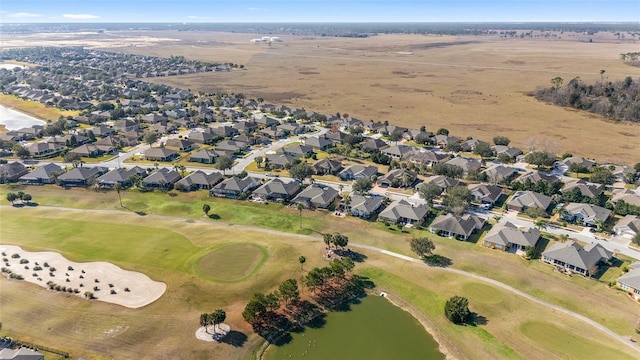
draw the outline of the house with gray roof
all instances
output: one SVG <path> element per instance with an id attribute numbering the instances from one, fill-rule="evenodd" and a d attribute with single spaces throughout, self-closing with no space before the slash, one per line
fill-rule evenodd
<path id="1" fill-rule="evenodd" d="M 370 152 L 377 151 L 381 151 L 384 149 L 388 148 L 389 146 L 386 142 L 380 139 L 376 138 L 368 138 L 365 142 L 360 145 L 360 148 L 364 151 Z"/>
<path id="2" fill-rule="evenodd" d="M 492 147 L 492 149 L 497 156 L 502 155 L 500 154 L 505 154 L 511 158 L 511 159 L 515 159 L 518 156 L 523 154 L 523 151 L 520 149 L 515 147 L 511 147 L 503 145 L 496 145 Z"/>
<path id="3" fill-rule="evenodd" d="M 378 215 L 379 220 L 386 221 L 397 224 L 423 224 L 429 212 L 428 206 L 424 204 L 414 205 L 403 199 L 393 202 Z"/>
<path id="4" fill-rule="evenodd" d="M 276 178 L 266 183 L 259 187 L 253 192 L 252 197 L 255 199 L 259 199 L 271 201 L 284 201 L 291 198 L 300 190 L 301 186 L 300 182 L 293 180 L 286 181 L 280 178 Z"/>
<path id="5" fill-rule="evenodd" d="M 96 179 L 101 175 L 107 172 L 108 168 L 96 166 L 97 167 L 78 167 L 71 170 L 58 176 L 57 180 L 60 186 L 67 187 L 80 187 L 87 186 L 93 184 Z"/>
<path id="6" fill-rule="evenodd" d="M 114 122 L 113 129 L 121 132 L 125 132 L 130 131 L 135 129 L 139 129 L 139 124 L 138 124 L 134 121 L 130 119 L 124 119 L 122 120 L 118 120 Z"/>
<path id="7" fill-rule="evenodd" d="M 160 168 L 155 170 L 142 180 L 143 187 L 150 189 L 162 189 L 166 190 L 171 189 L 174 184 L 181 179 L 180 174 L 176 171 L 171 169 L 165 168 Z"/>
<path id="8" fill-rule="evenodd" d="M 247 143 L 237 141 L 233 140 L 224 140 L 220 142 L 215 146 L 215 149 L 219 151 L 223 151 L 233 153 L 238 153 L 243 151 L 247 149 L 248 147 Z"/>
<path id="9" fill-rule="evenodd" d="M 616 235 L 630 239 L 637 235 L 640 231 L 640 217 L 633 215 L 627 215 L 620 220 L 618 222 L 614 227 L 614 231 Z"/>
<path id="10" fill-rule="evenodd" d="M 366 165 L 351 165 L 345 169 L 340 172 L 339 175 L 342 180 L 356 180 L 360 178 L 370 178 L 378 173 L 378 169 L 376 166 Z"/>
<path id="11" fill-rule="evenodd" d="M 599 268 L 599 263 L 610 261 L 613 257 L 613 253 L 603 247 L 599 244 L 588 244 L 583 247 L 574 241 L 569 241 L 562 243 L 556 243 L 543 253 L 541 260 L 546 263 L 553 265 L 568 272 L 575 273 L 588 277 L 596 274 Z"/>
<path id="12" fill-rule="evenodd" d="M 428 166 L 432 166 L 436 164 L 448 161 L 450 157 L 446 154 L 432 151 L 419 151 L 408 154 L 405 159 L 411 162 L 416 164 Z"/>
<path id="13" fill-rule="evenodd" d="M 306 157 L 314 155 L 314 151 L 313 147 L 307 145 L 295 144 L 296 145 L 285 147 L 283 148 L 278 150 L 277 153 L 281 153 L 288 154 L 292 155 L 296 157 Z"/>
<path id="14" fill-rule="evenodd" d="M 461 216 L 457 216 L 450 213 L 448 214 L 438 216 L 430 225 L 430 231 L 433 233 L 437 233 L 441 236 L 452 238 L 455 237 L 462 240 L 467 240 L 475 230 L 480 230 L 484 225 L 484 220 L 474 215 L 468 214 Z"/>
<path id="15" fill-rule="evenodd" d="M 305 145 L 310 146 L 314 149 L 320 150 L 323 151 L 334 145 L 334 142 L 330 140 L 323 136 L 313 136 L 315 137 L 310 137 L 305 140 Z"/>
<path id="16" fill-rule="evenodd" d="M 190 151 L 194 148 L 195 144 L 195 142 L 191 140 L 187 139 L 168 139 L 165 144 L 166 147 L 176 149 L 179 151 L 181 151 L 185 152 Z"/>
<path id="17" fill-rule="evenodd" d="M 204 131 L 191 131 L 188 135 L 188 139 L 196 143 L 205 144 L 211 144 L 213 143 L 216 136 L 212 131 L 209 130 L 212 128 L 209 128 Z"/>
<path id="18" fill-rule="evenodd" d="M 146 170 L 138 166 L 134 166 L 134 167 L 130 169 L 122 168 L 116 168 L 102 175 L 96 179 L 96 185 L 101 188 L 114 188 L 116 184 L 120 184 L 123 187 L 127 187 L 132 185 L 131 176 L 138 176 L 142 177 L 146 176 Z"/>
<path id="19" fill-rule="evenodd" d="M 57 177 L 66 171 L 58 165 L 53 163 L 49 163 L 38 167 L 30 172 L 24 175 L 19 178 L 19 182 L 23 184 L 31 185 L 35 185 L 52 184 L 56 182 Z"/>
<path id="20" fill-rule="evenodd" d="M 635 262 L 628 266 L 630 271 L 620 277 L 616 281 L 617 287 L 628 292 L 628 293 L 635 301 L 640 301 L 640 262 Z"/>
<path id="21" fill-rule="evenodd" d="M 210 190 L 214 186 L 223 180 L 223 176 L 220 172 L 214 171 L 210 173 L 206 173 L 200 170 L 194 172 L 176 182 L 174 186 L 177 189 L 183 191 Z"/>
<path id="22" fill-rule="evenodd" d="M 470 152 L 474 151 L 476 147 L 480 144 L 482 144 L 489 145 L 489 144 L 483 141 L 476 139 L 472 139 L 461 142 L 460 145 L 463 151 Z"/>
<path id="23" fill-rule="evenodd" d="M 640 207 L 640 195 L 632 190 L 626 189 L 616 189 L 612 191 L 611 202 L 615 204 L 620 201 L 624 201 L 624 203 L 631 205 Z"/>
<path id="24" fill-rule="evenodd" d="M 559 181 L 559 178 L 553 175 L 537 171 L 530 171 L 525 173 L 512 181 L 517 182 L 524 184 L 530 182 L 534 184 L 540 181 L 543 181 L 549 185 L 554 184 Z"/>
<path id="25" fill-rule="evenodd" d="M 597 227 L 598 222 L 601 221 L 604 223 L 608 220 L 611 215 L 611 211 L 605 208 L 596 205 L 580 203 L 570 203 L 565 206 L 565 211 L 562 216 L 565 221 L 576 222 L 580 221 L 584 226 Z"/>
<path id="26" fill-rule="evenodd" d="M 562 160 L 562 163 L 569 167 L 573 164 L 580 164 L 584 166 L 587 170 L 591 169 L 595 164 L 596 166 L 596 162 L 582 157 L 569 157 Z"/>
<path id="27" fill-rule="evenodd" d="M 602 194 L 604 186 L 600 184 L 588 183 L 582 179 L 579 179 L 566 182 L 565 186 L 560 189 L 560 192 L 564 194 L 565 193 L 573 190 L 577 188 L 584 197 L 595 198 Z"/>
<path id="28" fill-rule="evenodd" d="M 493 204 L 497 202 L 500 198 L 502 194 L 502 188 L 498 186 L 485 184 L 471 184 L 467 186 L 473 197 L 475 202 L 483 204 Z"/>
<path id="29" fill-rule="evenodd" d="M 518 175 L 519 173 L 515 168 L 507 166 L 499 165 L 495 165 L 481 172 L 487 176 L 487 181 L 493 184 L 502 183 L 507 181 Z"/>
<path id="30" fill-rule="evenodd" d="M 342 164 L 340 161 L 327 158 L 325 158 L 315 162 L 311 165 L 316 175 L 337 174 L 342 168 Z"/>
<path id="31" fill-rule="evenodd" d="M 522 230 L 508 221 L 506 222 L 501 222 L 494 226 L 485 236 L 482 244 L 486 247 L 494 249 L 519 253 L 526 251 L 527 247 L 535 248 L 537 245 L 540 238 L 540 231 L 535 228 L 529 228 L 526 230 Z"/>
<path id="32" fill-rule="evenodd" d="M 211 196 L 231 198 L 236 199 L 249 194 L 255 189 L 261 185 L 261 182 L 259 178 L 248 176 L 241 178 L 235 176 L 224 180 L 213 187 L 210 191 Z"/>
<path id="33" fill-rule="evenodd" d="M 390 147 L 381 150 L 381 153 L 386 155 L 392 158 L 398 159 L 402 159 L 406 157 L 415 152 L 419 151 L 419 149 L 415 147 L 407 145 L 400 144 L 398 145 L 394 145 Z"/>
<path id="34" fill-rule="evenodd" d="M 229 126 L 219 126 L 211 128 L 212 133 L 223 137 L 232 137 L 239 134 L 239 132 L 237 128 Z"/>
<path id="35" fill-rule="evenodd" d="M 291 154 L 285 153 L 280 154 L 266 154 L 264 163 L 265 167 L 268 164 L 270 168 L 277 169 L 284 169 L 294 164 L 298 159 L 298 158 Z"/>
<path id="36" fill-rule="evenodd" d="M 20 162 L 12 162 L 10 163 L 0 164 L 0 183 L 12 182 L 17 181 L 21 177 L 29 172 L 29 169 Z"/>
<path id="37" fill-rule="evenodd" d="M 15 349 L 8 348 L 4 348 L 0 350 L 0 359 L 5 360 L 45 360 L 44 354 L 38 352 L 24 347 L 19 348 Z"/>
<path id="38" fill-rule="evenodd" d="M 454 186 L 458 186 L 462 183 L 460 181 L 446 176 L 440 175 L 435 175 L 427 178 L 424 182 L 425 183 L 432 183 L 437 185 L 445 191 L 446 191 L 447 188 Z"/>
<path id="39" fill-rule="evenodd" d="M 62 144 L 51 142 L 39 142 L 37 143 L 33 143 L 27 146 L 27 149 L 31 155 L 31 156 L 35 156 L 52 155 L 61 151 L 65 148 Z"/>
<path id="40" fill-rule="evenodd" d="M 313 183 L 300 192 L 291 202 L 294 204 L 300 203 L 306 208 L 312 209 L 317 208 L 327 209 L 331 207 L 339 197 L 338 191 L 331 187 L 321 184 Z"/>
<path id="41" fill-rule="evenodd" d="M 507 203 L 508 210 L 514 210 L 519 212 L 523 212 L 528 208 L 539 208 L 546 211 L 552 203 L 552 199 L 548 196 L 536 192 L 530 191 L 516 191 Z"/>
<path id="42" fill-rule="evenodd" d="M 211 164 L 215 163 L 216 160 L 219 155 L 216 151 L 207 149 L 202 149 L 190 155 L 189 156 L 189 161 L 192 162 L 197 162 L 202 163 Z"/>
<path id="43" fill-rule="evenodd" d="M 390 171 L 386 174 L 380 177 L 377 182 L 381 187 L 401 187 L 405 188 L 410 187 L 416 182 L 417 178 L 417 174 L 414 172 L 406 169 L 398 168 Z"/>
<path id="44" fill-rule="evenodd" d="M 163 148 L 151 148 L 144 151 L 144 158 L 149 161 L 160 161 L 167 162 L 172 161 L 178 158 L 179 154 L 174 150 Z"/>
<path id="45" fill-rule="evenodd" d="M 369 219 L 379 211 L 383 205 L 383 198 L 379 196 L 366 196 L 355 194 L 351 194 L 349 198 L 348 206 L 344 200 L 341 205 L 347 211 L 353 216 Z"/>
<path id="46" fill-rule="evenodd" d="M 463 169 L 464 173 L 475 172 L 480 170 L 481 166 L 481 162 L 477 159 L 461 157 L 456 157 L 444 163 L 446 164 L 458 166 Z"/>

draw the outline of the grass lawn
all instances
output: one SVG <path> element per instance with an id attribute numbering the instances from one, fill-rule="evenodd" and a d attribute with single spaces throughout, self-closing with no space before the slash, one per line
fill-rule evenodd
<path id="1" fill-rule="evenodd" d="M 213 250 L 201 258 L 197 263 L 197 270 L 202 274 L 220 282 L 237 282 L 245 280 L 247 277 L 258 271 L 260 267 L 267 259 L 267 250 L 257 245 L 249 243 L 225 244 Z"/>

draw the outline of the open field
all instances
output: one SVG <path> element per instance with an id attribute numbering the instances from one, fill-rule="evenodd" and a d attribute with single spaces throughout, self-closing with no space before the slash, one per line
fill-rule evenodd
<path id="1" fill-rule="evenodd" d="M 509 136 L 515 145 L 526 149 L 532 140 L 548 144 L 551 150 L 561 152 L 567 151 L 601 160 L 632 164 L 639 161 L 640 145 L 632 139 L 640 137 L 640 125 L 612 123 L 592 114 L 544 104 L 527 95 L 538 86 L 551 86 L 550 79 L 559 76 L 567 81 L 578 76 L 588 83 L 600 80 L 600 70 L 605 70 L 605 77 L 611 81 L 640 75 L 640 69 L 623 64 L 619 59 L 619 53 L 636 50 L 637 44 L 617 43 L 612 39 L 592 43 L 574 40 L 565 35 L 565 40 L 519 40 L 494 37 L 467 37 L 404 35 L 381 35 L 364 39 L 282 36 L 284 42 L 270 45 L 248 43 L 254 35 L 196 32 L 158 33 L 157 36 L 181 38 L 181 41 L 164 42 L 152 47 L 115 47 L 111 50 L 158 56 L 181 55 L 191 59 L 206 61 L 228 61 L 245 65 L 246 69 L 223 73 L 211 73 L 158 79 L 154 81 L 205 92 L 222 91 L 245 93 L 249 97 L 262 97 L 268 102 L 305 108 L 330 114 L 343 113 L 365 120 L 374 119 L 414 128 L 424 125 L 432 132 L 443 126 L 459 137 L 474 136 L 487 141 L 497 134 Z"/>
<path id="2" fill-rule="evenodd" d="M 227 226 L 229 220 L 247 217 L 267 228 L 278 229 L 278 223 L 268 219 L 274 214 L 261 210 L 265 205 L 215 199 L 208 201 L 221 215 L 220 222 L 203 219 L 199 194 L 183 194 L 173 197 L 160 193 L 126 192 L 124 198 L 132 204 L 147 203 L 147 213 L 184 217 L 189 219 L 134 215 L 118 209 L 115 193 L 76 189 L 63 191 L 53 187 L 26 187 L 40 205 L 74 206 L 89 209 L 114 209 L 109 213 L 73 212 L 42 208 L 24 209 L 0 208 L 3 224 L 0 235 L 4 242 L 19 244 L 28 250 L 56 250 L 74 261 L 110 261 L 123 268 L 142 272 L 168 284 L 167 293 L 158 301 L 135 312 L 126 310 L 116 318 L 89 330 L 92 321 L 102 321 L 115 308 L 37 289 L 30 286 L 2 280 L 9 292 L 31 297 L 41 291 L 48 307 L 36 311 L 39 303 L 33 300 L 22 303 L 12 296 L 2 300 L 5 327 L 14 335 L 37 341 L 46 339 L 54 344 L 58 332 L 73 339 L 65 350 L 82 354 L 101 354 L 106 358 L 127 358 L 130 354 L 157 350 L 150 343 L 131 340 L 130 335 L 144 339 L 162 339 L 168 335 L 161 328 L 169 322 L 172 336 L 185 332 L 192 336 L 199 313 L 223 306 L 227 311 L 232 328 L 249 336 L 243 347 L 221 345 L 214 350 L 217 355 L 237 358 L 247 356 L 259 341 L 239 316 L 244 302 L 254 291 L 267 291 L 280 281 L 299 273 L 298 254 L 307 256 L 307 269 L 324 263 L 319 255 L 322 243 L 311 244 L 293 234 L 289 237 Z M 380 288 L 394 293 L 418 308 L 461 353 L 472 358 L 531 358 L 540 355 L 536 339 L 522 342 L 518 326 L 538 319 L 565 331 L 574 332 L 570 319 L 547 310 L 522 308 L 531 304 L 511 294 L 465 278 L 410 264 L 378 254 L 368 254 L 362 274 L 371 277 Z M 568 278 L 552 271 L 551 267 L 536 261 L 527 262 L 515 256 L 485 249 L 474 243 L 454 241 L 429 235 L 437 245 L 436 253 L 451 259 L 454 267 L 496 279 L 542 299 L 590 317 L 620 334 L 631 336 L 635 327 L 637 306 L 620 292 L 609 289 L 602 283 L 577 277 Z M 303 212 L 303 227 L 309 224 L 318 231 L 339 231 L 349 235 L 351 241 L 376 246 L 409 255 L 409 235 L 387 230 L 381 223 L 371 223 L 352 218 L 336 219 L 324 213 Z M 254 244 L 267 250 L 268 258 L 263 265 L 254 265 L 257 258 L 250 256 L 240 266 L 222 272 L 227 275 L 252 274 L 237 282 L 219 283 L 197 270 L 199 260 L 231 243 Z M 439 303 L 454 293 L 463 294 L 471 299 L 473 309 L 489 320 L 486 326 L 464 330 L 466 336 L 459 336 L 459 328 L 448 328 L 442 317 Z M 192 358 L 205 358 L 205 348 L 192 344 L 191 339 L 171 338 L 158 350 L 169 354 L 186 344 L 192 348 Z M 25 308 L 46 318 L 46 328 L 33 332 L 33 327 L 23 328 L 9 320 L 21 318 Z M 275 214 L 287 219 L 282 230 L 298 232 L 297 210 L 278 208 Z M 608 341 L 594 329 L 581 325 L 577 342 Z M 65 319 L 77 317 L 86 323 L 67 325 Z M 561 349 L 550 355 L 553 359 L 566 350 Z M 84 329 L 79 333 L 68 334 L 76 328 Z M 512 305 L 505 306 L 505 299 L 512 299 Z M 606 354 L 620 355 L 605 348 Z M 88 343 L 82 335 L 91 335 Z"/>

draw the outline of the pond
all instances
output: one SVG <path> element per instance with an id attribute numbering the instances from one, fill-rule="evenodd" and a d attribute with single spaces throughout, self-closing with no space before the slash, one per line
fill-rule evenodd
<path id="1" fill-rule="evenodd" d="M 46 122 L 35 118 L 20 112 L 4 106 L 0 105 L 0 124 L 4 125 L 7 130 L 16 130 L 27 127 L 30 127 L 34 125 L 45 125 Z"/>
<path id="2" fill-rule="evenodd" d="M 325 319 L 326 323 L 320 328 L 307 328 L 301 333 L 292 333 L 292 341 L 282 346 L 271 345 L 263 357 L 268 360 L 293 359 L 297 358 L 312 359 L 406 359 L 417 358 L 431 360 L 445 359 L 444 355 L 439 352 L 437 343 L 433 338 L 413 316 L 392 304 L 384 298 L 375 296 L 368 296 L 359 304 L 351 305 L 350 311 L 336 312 L 330 312 Z"/>

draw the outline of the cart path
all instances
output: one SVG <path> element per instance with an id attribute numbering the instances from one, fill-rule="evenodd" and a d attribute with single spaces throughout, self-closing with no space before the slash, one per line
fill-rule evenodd
<path id="1" fill-rule="evenodd" d="M 570 316 L 600 330 L 619 342 L 640 353 L 640 346 L 636 343 L 630 341 L 630 337 L 620 335 L 601 324 L 587 317 L 559 306 L 537 298 L 524 292 L 499 281 L 462 270 L 447 267 L 431 266 L 427 264 L 422 260 L 368 245 L 349 242 L 349 246 L 376 252 L 427 267 L 431 269 L 453 273 L 490 284 L 522 297 L 535 303 Z M 185 221 L 218 225 L 225 225 L 240 229 L 265 233 L 280 236 L 302 238 L 311 241 L 323 241 L 321 236 L 304 235 L 296 234 L 253 226 L 245 225 L 240 225 L 215 221 L 149 214 L 144 217 L 162 220 Z M 46 206 L 28 207 L 17 209 L 11 206 L 1 205 L 0 208 L 13 209 L 17 211 L 22 211 L 32 209 L 51 210 L 69 212 L 122 215 L 127 216 L 141 216 L 132 211 L 84 209 L 80 209 L 61 207 Z"/>

